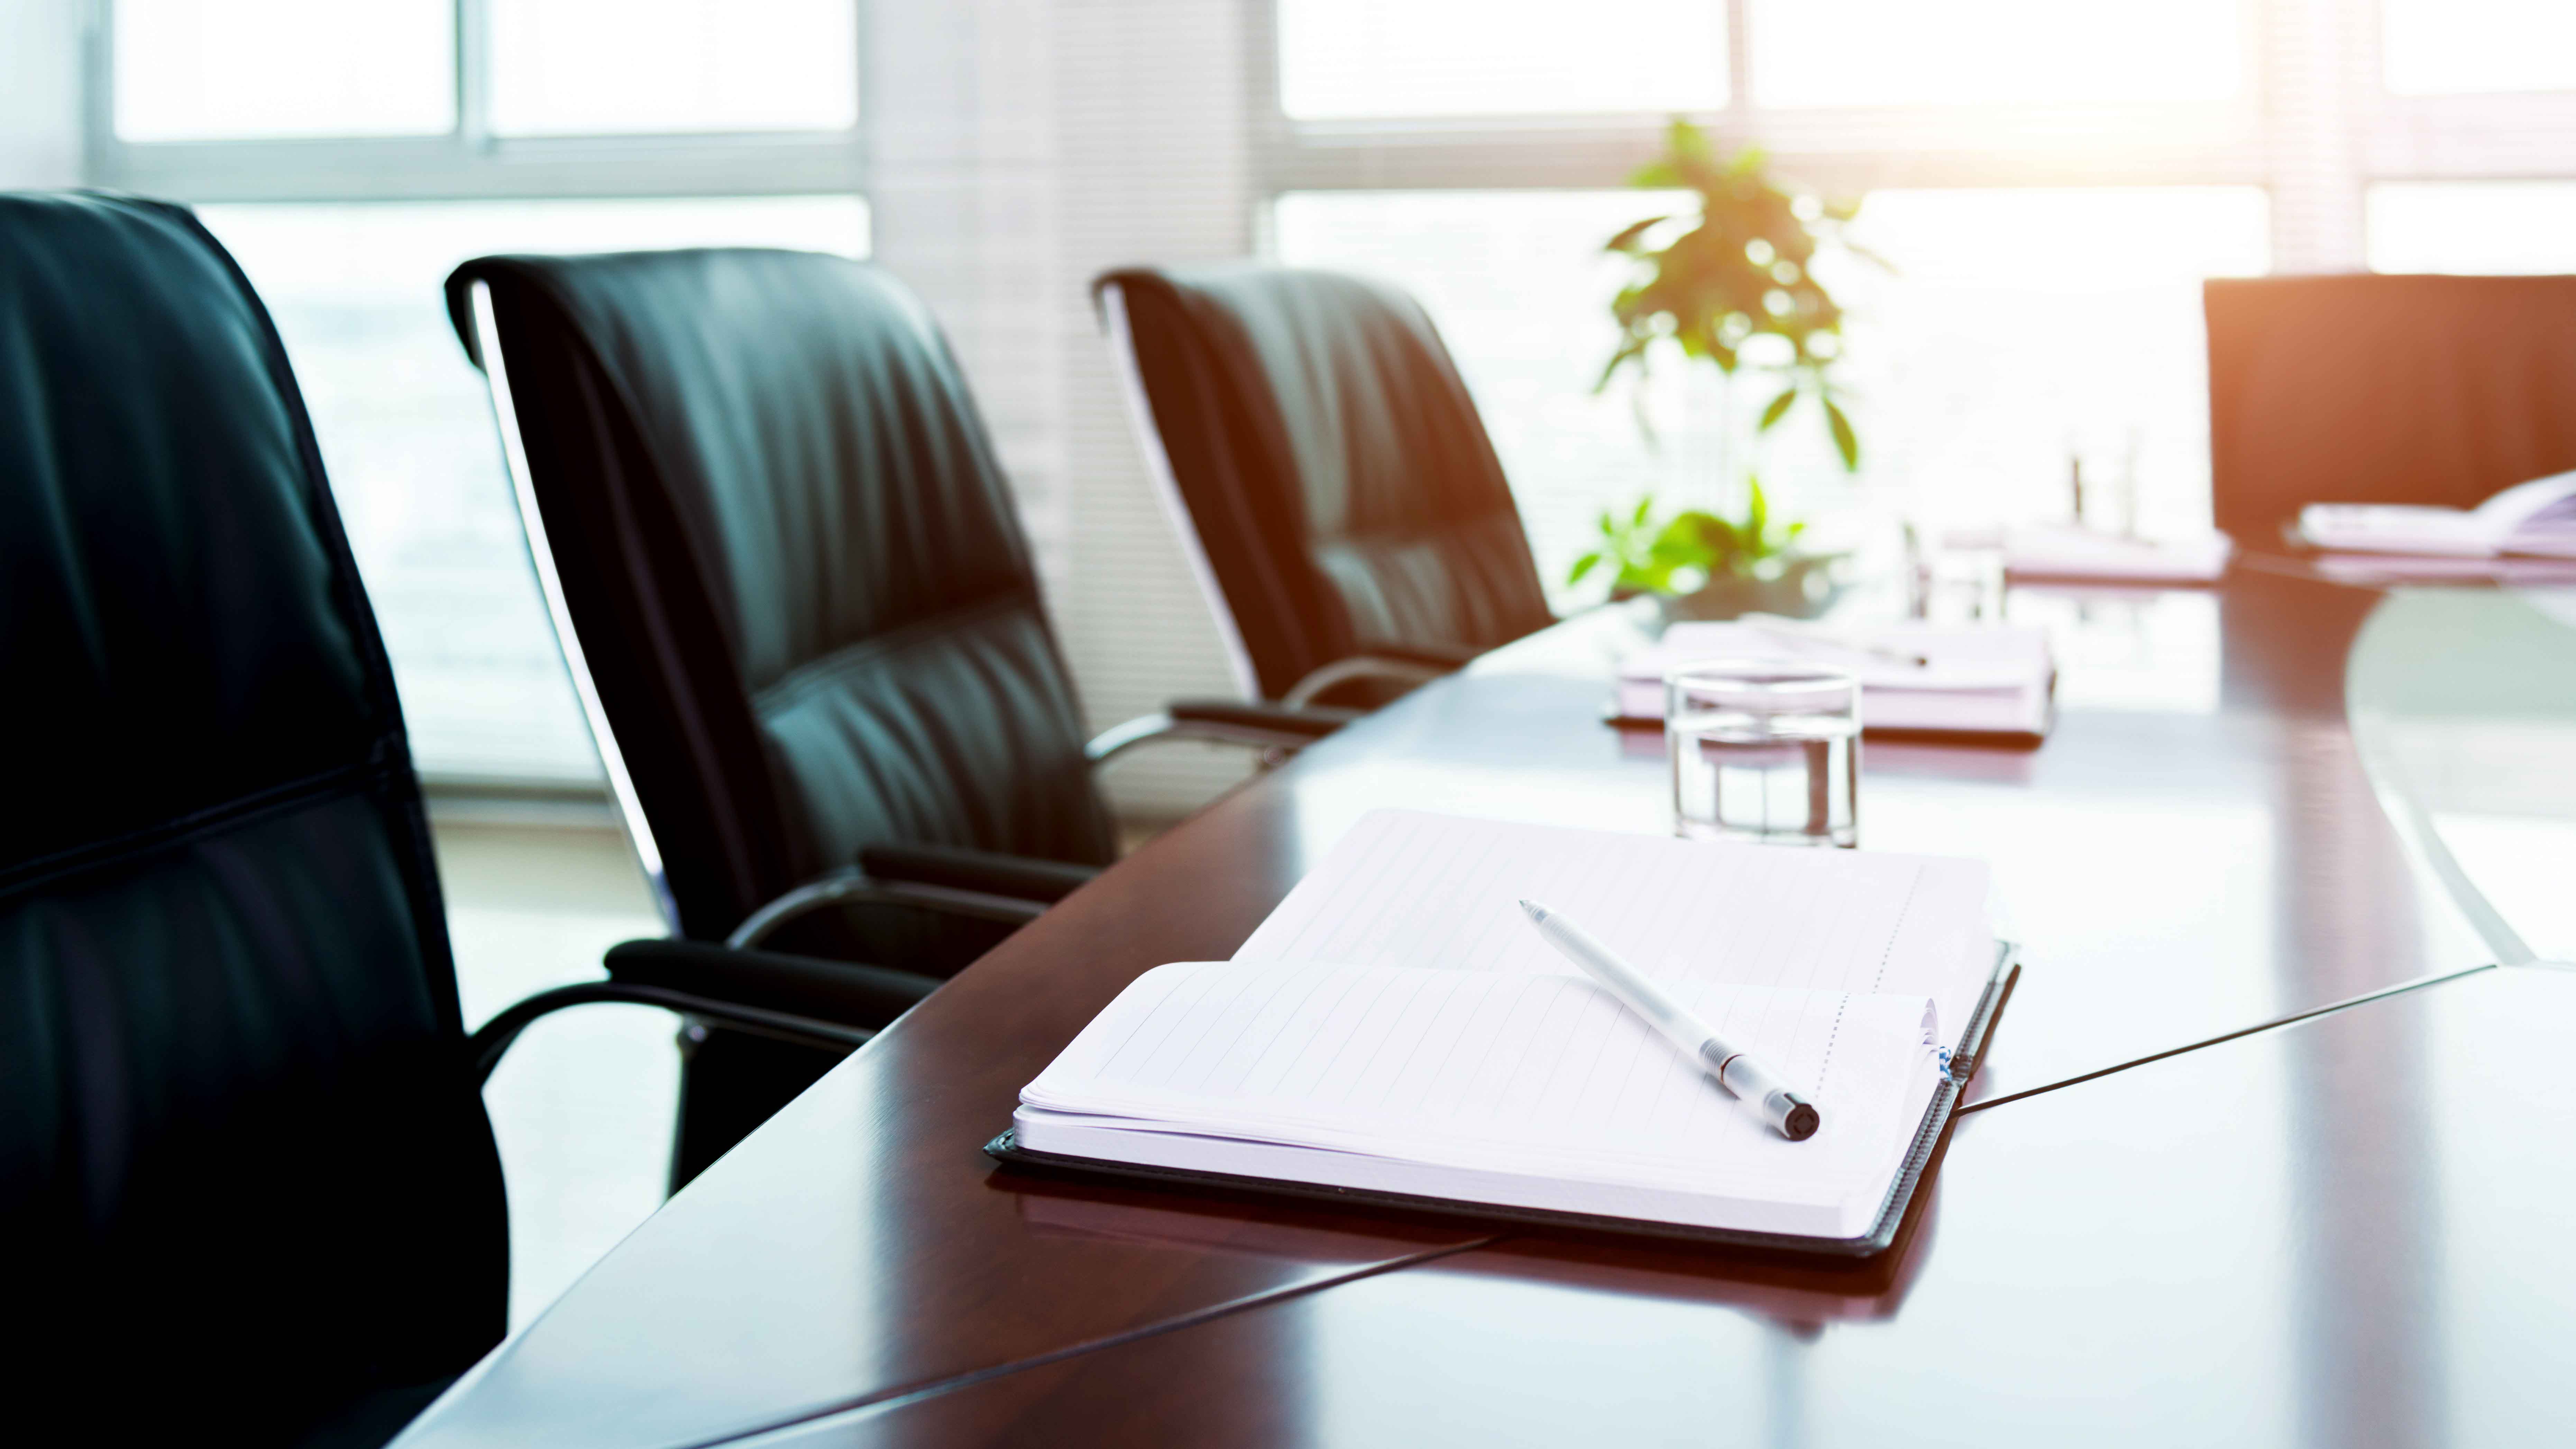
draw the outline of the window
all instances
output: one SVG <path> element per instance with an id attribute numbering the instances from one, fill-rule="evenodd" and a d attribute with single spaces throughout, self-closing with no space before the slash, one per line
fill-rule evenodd
<path id="1" fill-rule="evenodd" d="M 448 0 L 376 0 L 361 6 L 334 0 L 122 0 L 115 6 L 115 134 L 128 141 L 438 135 L 453 130 L 456 119 L 454 20 Z"/>
<path id="2" fill-rule="evenodd" d="M 2571 181 L 2394 183 L 2373 186 L 2368 201 L 2371 270 L 2396 273 L 2526 274 L 2576 272 L 2576 179 Z"/>
<path id="3" fill-rule="evenodd" d="M 871 224 L 859 183 L 857 10 L 853 0 L 479 0 L 114 0 L 107 46 L 93 75 L 92 173 L 102 183 L 190 200 L 261 292 L 285 337 L 395 669 L 418 762 L 432 780 L 588 784 L 599 773 L 529 569 L 481 379 L 464 360 L 445 313 L 440 284 L 457 263 L 483 253 L 763 244 L 865 256 Z"/>
<path id="4" fill-rule="evenodd" d="M 1866 198 L 1853 234 L 1896 265 L 1825 276 L 1848 307 L 1846 376 L 1866 459 L 1851 479 L 1800 429 L 1754 443 L 1766 485 L 1821 513 L 1850 498 L 1941 525 L 2062 514 L 2072 462 L 2093 479 L 2131 483 L 2142 528 L 2204 526 L 2209 516 L 2201 282 L 2207 277 L 2362 269 L 2576 270 L 2576 12 L 2551 0 L 2170 0 L 2158 5 L 2068 5 L 2055 0 L 1673 0 L 1520 10 L 1432 0 L 1249 0 L 1276 17 L 1278 105 L 1259 134 L 1271 241 L 1282 260 L 1376 272 L 1420 295 L 1442 326 L 1494 434 L 1552 588 L 1602 511 L 1651 489 L 1670 500 L 1706 496 L 1734 466 L 1720 457 L 1722 409 L 1758 408 L 1770 394 L 1672 370 L 1641 401 L 1661 446 L 1645 443 L 1626 396 L 1591 392 L 1613 340 L 1606 305 L 1619 277 L 1600 245 L 1623 224 L 1659 210 L 1654 194 L 1620 189 L 1671 113 L 1691 113 L 1725 147 L 1759 145 L 1780 177 L 1829 197 Z M 1522 73 L 1533 50 L 1556 60 Z"/>
<path id="5" fill-rule="evenodd" d="M 492 0 L 492 126 L 498 134 L 516 136 L 628 133 L 710 133 L 848 129 L 858 121 L 856 10 L 849 0 L 776 0 L 751 6 L 710 0 Z"/>
<path id="6" fill-rule="evenodd" d="M 2560 0 L 2382 0 L 2381 48 L 2386 84 L 2393 93 L 2417 95 L 2576 89 L 2576 9 Z"/>
<path id="7" fill-rule="evenodd" d="M 1576 6 L 1557 0 L 1425 0 L 1399 5 L 1377 0 L 1291 0 L 1280 11 L 1280 80 L 1283 111 L 1299 119 L 1496 115 L 1702 109 L 1726 103 L 1727 73 L 1723 12 L 1701 0 L 1599 0 Z"/>
<path id="8" fill-rule="evenodd" d="M 1884 190 L 1866 201 L 1854 234 L 1897 267 L 1893 277 L 1856 268 L 1827 279 L 1851 309 L 1849 379 L 1868 456 L 1864 481 L 1918 516 L 1966 525 L 2060 509 L 2070 460 L 2079 456 L 2092 477 L 2135 482 L 2144 528 L 2207 526 L 2204 369 L 2198 311 L 2202 276 L 2258 274 L 2268 268 L 2268 210 L 2259 188 Z M 1718 414 L 1731 405 L 1741 423 L 1772 391 L 1750 382 L 1725 395 L 1708 369 L 1663 368 L 1643 404 L 1659 443 L 1649 447 L 1625 389 L 1595 396 L 1591 387 L 1614 342 L 1605 307 L 1620 278 L 1600 244 L 1625 224 L 1677 199 L 1648 191 L 1291 192 L 1275 203 L 1275 245 L 1281 260 L 1383 275 L 1423 300 L 1458 357 L 1506 467 L 1549 585 L 1557 588 L 1600 511 L 1650 490 L 1668 501 L 1713 501 L 1727 469 Z M 1791 428 L 1762 443 L 1754 465 L 1770 483 L 1811 508 L 1843 502 L 1843 481 L 1821 438 Z M 1559 607 L 1591 601 L 1597 586 L 1560 591 Z"/>
<path id="9" fill-rule="evenodd" d="M 744 243 L 863 255 L 867 248 L 867 212 L 855 196 L 750 198 L 201 205 L 200 217 L 235 255 L 271 310 L 289 350 L 396 673 L 416 757 L 448 780 L 590 780 L 598 770 L 530 571 L 482 380 L 464 358 L 441 301 L 445 275 L 471 256 L 508 251 L 569 252 Z"/>
<path id="10" fill-rule="evenodd" d="M 1754 0 L 1754 97 L 1761 106 L 1866 106 L 2222 99 L 2236 94 L 2242 82 L 2241 18 L 2236 0 L 2165 0 L 2153 6 L 2069 5 L 2060 0 L 1947 0 L 1932 6 L 1913 0 Z"/>

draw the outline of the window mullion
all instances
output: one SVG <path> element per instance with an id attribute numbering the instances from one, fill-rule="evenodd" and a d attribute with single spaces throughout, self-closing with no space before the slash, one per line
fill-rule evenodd
<path id="1" fill-rule="evenodd" d="M 456 140 L 469 156 L 478 157 L 488 152 L 491 136 L 489 117 L 490 81 L 490 16 L 488 0 L 454 0 L 456 76 Z"/>
<path id="2" fill-rule="evenodd" d="M 1728 131 L 1740 141 L 1750 141 L 1758 123 L 1753 109 L 1752 78 L 1751 0 L 1723 0 L 1726 13 L 1725 36 L 1728 76 Z"/>
<path id="3" fill-rule="evenodd" d="M 2272 199 L 2273 259 L 2276 271 L 2297 274 L 2360 270 L 2365 259 L 2362 121 L 2374 109 L 2380 87 L 2373 66 L 2376 7 L 2337 5 L 2321 0 L 2252 0 L 2258 35 L 2254 83 L 2260 100 L 2266 169 Z"/>

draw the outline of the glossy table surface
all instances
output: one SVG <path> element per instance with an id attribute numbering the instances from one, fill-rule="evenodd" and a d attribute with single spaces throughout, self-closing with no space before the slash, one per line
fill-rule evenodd
<path id="1" fill-rule="evenodd" d="M 2244 569 L 2219 590 L 2115 595 L 2017 590 L 2011 608 L 2058 631 L 2061 719 L 2036 751 L 1874 741 L 1864 749 L 1862 845 L 1988 857 L 2028 966 L 1917 1221 L 1894 1262 L 1836 1273 L 1685 1248 L 1495 1234 L 1453 1222 L 1037 1180 L 1000 1169 L 979 1153 L 1033 1074 L 1131 977 L 1162 961 L 1226 956 L 1353 819 L 1382 804 L 1642 831 L 1665 829 L 1659 738 L 1599 724 L 1609 665 L 1639 637 L 1613 613 L 1574 620 L 1406 698 L 1162 835 L 964 973 L 717 1163 L 415 1424 L 402 1443 L 677 1445 L 768 1434 L 784 1442 L 1825 1442 L 2211 1439 L 2342 1444 L 2565 1438 L 2576 1408 L 2550 1387 L 2576 1352 L 2574 977 L 2545 967 L 2473 968 L 2550 954 L 2576 863 L 2564 732 L 2575 727 L 2576 629 L 2535 601 L 2491 591 L 2392 596 Z M 2049 1091 L 2018 1094 L 2379 988 L 2462 970 L 2472 974 Z"/>

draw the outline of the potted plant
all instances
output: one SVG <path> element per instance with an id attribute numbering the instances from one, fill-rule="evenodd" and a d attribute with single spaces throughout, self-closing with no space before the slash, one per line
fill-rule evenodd
<path id="1" fill-rule="evenodd" d="M 1743 514 L 1731 520 L 1700 509 L 1683 509 L 1666 518 L 1658 515 L 1652 495 L 1645 496 L 1625 518 L 1605 510 L 1600 519 L 1601 545 L 1575 562 L 1568 582 L 1578 582 L 1604 564 L 1612 568 L 1612 597 L 1650 594 L 1665 598 L 1672 617 L 1722 619 L 1757 612 L 1798 617 L 1819 613 L 1835 592 L 1829 569 L 1838 556 L 1800 553 L 1794 547 L 1806 524 L 1794 520 L 1775 528 L 1758 477 L 1746 476 Z"/>
<path id="2" fill-rule="evenodd" d="M 1856 209 L 1785 190 L 1767 175 L 1764 154 L 1750 147 L 1720 161 L 1703 129 L 1678 117 L 1668 127 L 1665 152 L 1631 175 L 1632 186 L 1694 191 L 1698 212 L 1650 216 L 1619 231 L 1605 248 L 1630 260 L 1634 272 L 1610 304 L 1620 338 L 1594 389 L 1603 392 L 1625 375 L 1641 386 L 1659 354 L 1678 349 L 1685 364 L 1704 360 L 1719 372 L 1721 428 L 1729 436 L 1739 427 L 1732 391 L 1740 371 L 1771 375 L 1779 386 L 1752 421 L 1759 437 L 1802 410 L 1821 418 L 1844 470 L 1858 469 L 1860 438 L 1840 402 L 1841 309 L 1811 270 L 1817 252 L 1830 246 L 1875 261 L 1841 234 Z M 1718 618 L 1754 611 L 1800 615 L 1817 613 L 1830 598 L 1829 557 L 1800 551 L 1801 522 L 1776 526 L 1758 477 L 1750 466 L 1720 486 L 1737 499 L 1732 517 L 1704 507 L 1659 517 L 1651 494 L 1627 513 L 1603 512 L 1601 546 L 1575 561 L 1569 583 L 1611 564 L 1613 594 L 1651 592 L 1672 598 L 1683 616 Z M 1721 468 L 1732 469 L 1744 449 L 1725 448 Z M 1655 440 L 1640 398 L 1638 416 L 1651 446 Z"/>

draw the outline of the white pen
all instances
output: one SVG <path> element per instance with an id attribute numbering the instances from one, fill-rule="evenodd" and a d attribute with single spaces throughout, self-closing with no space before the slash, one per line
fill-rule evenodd
<path id="1" fill-rule="evenodd" d="M 1813 1137 L 1821 1122 L 1819 1111 L 1755 1058 L 1729 1044 L 1716 1030 L 1644 975 L 1566 918 L 1528 899 L 1518 901 L 1544 939 L 1705 1068 L 1723 1088 L 1793 1142 Z"/>

